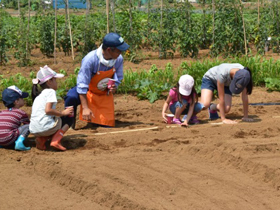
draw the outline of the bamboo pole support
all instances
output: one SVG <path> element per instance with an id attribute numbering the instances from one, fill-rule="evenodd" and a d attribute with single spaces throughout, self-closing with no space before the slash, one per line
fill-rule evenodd
<path id="1" fill-rule="evenodd" d="M 260 23 L 260 1 L 258 0 L 258 27 Z"/>
<path id="2" fill-rule="evenodd" d="M 106 8 L 107 22 L 107 33 L 109 33 L 109 10 L 110 0 L 106 0 Z"/>
<path id="3" fill-rule="evenodd" d="M 248 53 L 247 46 L 246 33 L 245 24 L 243 12 L 242 6 L 242 2 L 243 1 L 239 0 L 240 2 L 240 9 L 242 20 L 243 26 L 244 40 L 245 52 L 246 57 L 247 55 L 247 51 Z"/>
<path id="4" fill-rule="evenodd" d="M 18 0 L 18 14 L 20 18 L 20 0 Z"/>
<path id="5" fill-rule="evenodd" d="M 161 13 L 160 26 L 160 36 L 159 51 L 159 58 L 161 58 L 162 54 L 161 56 L 162 48 L 162 37 L 163 23 L 163 0 L 161 0 L 161 10 L 160 15 Z"/>
<path id="6" fill-rule="evenodd" d="M 30 0 L 28 0 L 28 21 L 27 30 L 26 45 L 26 59 L 30 58 L 29 57 L 29 39 L 30 25 Z"/>
<path id="7" fill-rule="evenodd" d="M 69 32 L 71 45 L 72 57 L 73 61 L 74 59 L 74 53 L 73 44 L 72 35 L 71 29 L 71 25 L 70 21 L 71 23 L 70 19 L 69 10 L 68 4 L 69 6 L 69 0 L 67 0 L 67 14 L 68 20 Z"/>
<path id="8" fill-rule="evenodd" d="M 212 26 L 213 30 L 212 45 L 213 47 L 215 43 L 215 0 L 212 0 L 212 6 L 213 20 L 213 25 Z"/>
<path id="9" fill-rule="evenodd" d="M 55 25 L 54 40 L 54 64 L 56 64 L 57 63 L 56 58 L 56 49 L 57 35 L 57 0 L 55 0 Z"/>
<path id="10" fill-rule="evenodd" d="M 113 19 L 113 24 L 114 32 L 116 32 L 116 27 L 115 12 L 115 0 L 112 0 L 111 3 L 111 7 Z"/>
<path id="11" fill-rule="evenodd" d="M 131 33 L 133 29 L 132 26 L 132 0 L 129 0 L 129 11 L 130 25 L 130 31 Z"/>

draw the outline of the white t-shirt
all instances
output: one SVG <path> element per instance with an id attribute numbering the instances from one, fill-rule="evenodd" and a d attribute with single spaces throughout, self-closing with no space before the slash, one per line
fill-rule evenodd
<path id="1" fill-rule="evenodd" d="M 230 70 L 235 68 L 239 69 L 243 69 L 244 67 L 244 66 L 238 63 L 224 63 L 217 66 L 215 66 L 211 68 L 205 73 L 203 77 L 212 81 L 213 83 L 217 85 L 217 81 L 219 81 L 225 85 L 223 86 L 230 86 L 231 80 L 232 80 L 230 76 Z"/>
<path id="2" fill-rule="evenodd" d="M 53 103 L 52 109 L 55 109 L 56 107 L 57 102 L 56 91 L 52 89 L 45 89 L 39 94 L 41 95 L 37 96 L 33 103 L 31 116 L 29 128 L 31 133 L 40 133 L 52 129 L 55 124 L 54 116 L 48 115 L 47 115 L 45 111 L 46 105 L 48 103 Z"/>

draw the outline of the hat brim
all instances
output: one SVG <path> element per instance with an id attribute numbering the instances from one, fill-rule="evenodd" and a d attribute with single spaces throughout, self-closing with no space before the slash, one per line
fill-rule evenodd
<path id="1" fill-rule="evenodd" d="M 192 90 L 190 90 L 188 91 L 180 87 L 179 88 L 179 93 L 185 96 L 189 96 L 190 95 Z"/>
<path id="2" fill-rule="evenodd" d="M 22 92 L 22 94 L 21 98 L 27 98 L 29 95 L 30 94 L 26 92 Z"/>
<path id="3" fill-rule="evenodd" d="M 57 73 L 54 77 L 57 78 L 63 78 L 64 76 L 64 74 Z"/>
<path id="4" fill-rule="evenodd" d="M 121 51 L 126 51 L 129 47 L 130 46 L 126 43 L 124 41 L 123 44 L 120 44 L 122 45 L 115 47 Z"/>

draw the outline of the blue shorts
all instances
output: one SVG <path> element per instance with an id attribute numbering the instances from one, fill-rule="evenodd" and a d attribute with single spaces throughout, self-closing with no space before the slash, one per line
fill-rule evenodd
<path id="1" fill-rule="evenodd" d="M 217 85 L 212 82 L 211 80 L 204 78 L 202 78 L 202 81 L 201 90 L 203 89 L 207 89 L 212 91 L 213 93 L 215 89 L 216 91 L 217 89 Z M 225 94 L 232 95 L 231 90 L 230 92 L 229 87 L 225 86 L 224 87 Z"/>
<path id="2" fill-rule="evenodd" d="M 172 104 L 169 108 L 171 112 L 171 113 L 175 114 L 176 108 L 184 106 L 183 105 L 183 104 L 187 104 L 186 109 L 180 114 L 182 115 L 186 115 L 188 112 L 190 104 L 184 99 L 182 101 L 183 103 L 182 105 L 178 100 L 177 102 Z M 194 111 L 195 113 L 199 113 L 202 109 L 204 106 L 204 105 L 198 102 L 196 103 L 195 104 Z"/>

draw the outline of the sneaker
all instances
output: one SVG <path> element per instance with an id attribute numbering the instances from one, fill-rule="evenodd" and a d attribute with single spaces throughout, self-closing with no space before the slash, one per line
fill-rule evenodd
<path id="1" fill-rule="evenodd" d="M 197 120 L 197 116 L 192 116 L 190 120 L 189 121 L 190 124 L 199 124 L 200 123 L 198 119 Z"/>
<path id="2" fill-rule="evenodd" d="M 187 115 L 184 115 L 181 121 L 182 123 L 187 119 Z"/>
<path id="3" fill-rule="evenodd" d="M 211 111 L 209 106 L 208 111 L 209 115 L 209 119 L 214 120 L 219 118 L 219 116 L 217 112 L 218 111 L 212 110 Z"/>
<path id="4" fill-rule="evenodd" d="M 173 124 L 181 124 L 181 120 L 177 118 L 174 118 L 173 120 Z"/>

